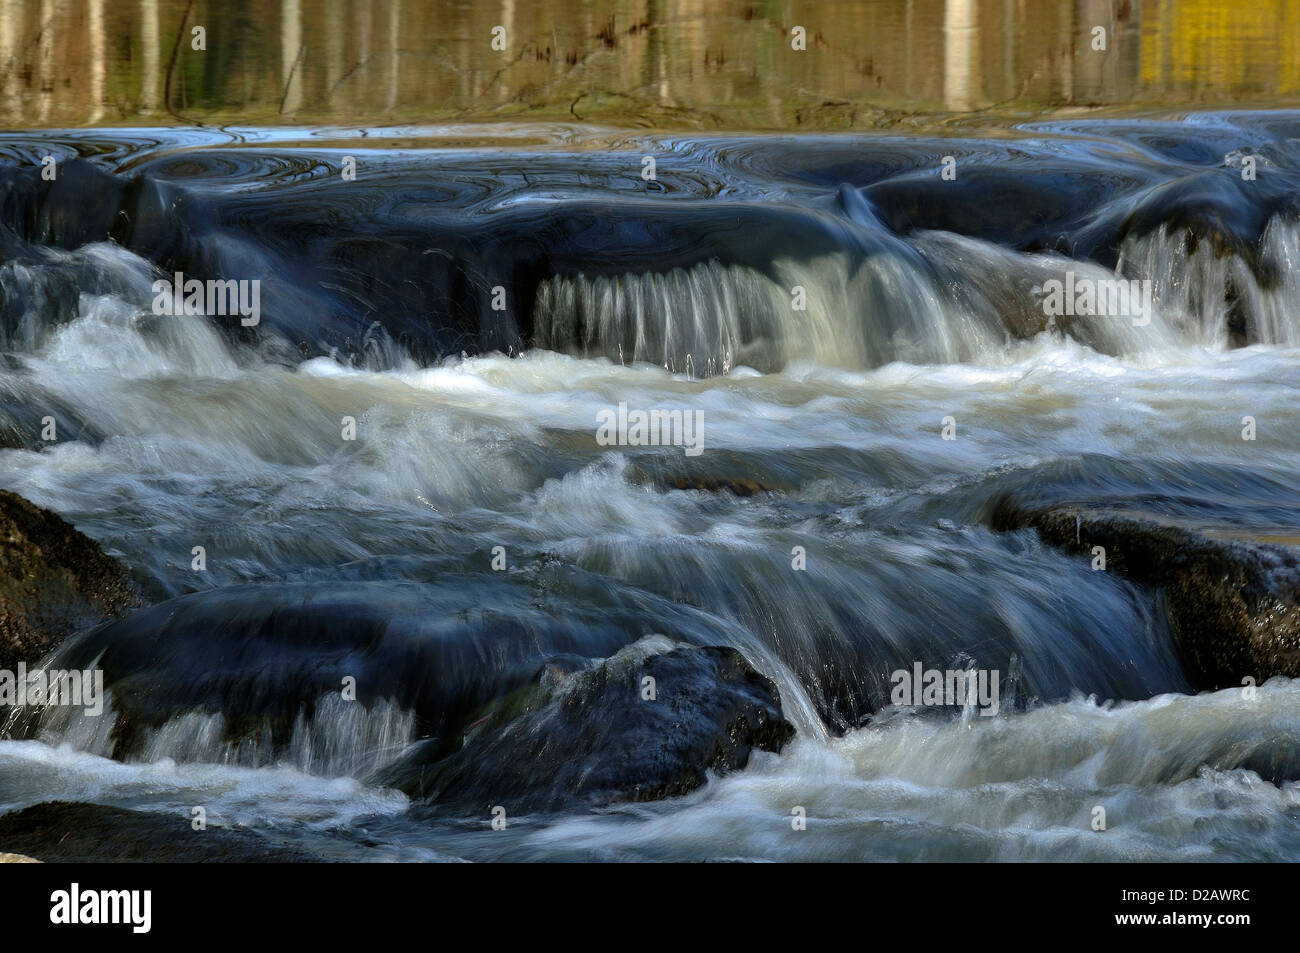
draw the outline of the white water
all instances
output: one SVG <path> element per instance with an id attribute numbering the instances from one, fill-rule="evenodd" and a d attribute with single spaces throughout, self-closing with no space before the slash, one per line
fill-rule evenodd
<path id="1" fill-rule="evenodd" d="M 777 261 L 772 278 L 741 266 L 722 267 L 716 261 L 668 272 L 549 279 L 538 288 L 535 333 L 539 346 L 587 357 L 605 357 L 623 364 L 651 363 L 688 376 L 714 376 L 746 365 L 768 373 L 798 361 L 858 370 L 897 361 L 925 364 L 1004 362 L 1009 342 L 1057 327 L 1101 353 L 1157 361 L 1186 346 L 1223 350 L 1229 345 L 1227 300 L 1234 291 L 1243 299 L 1252 343 L 1288 346 L 1300 345 L 1300 225 L 1273 220 L 1262 237 L 1260 258 L 1280 279 L 1264 288 L 1236 255 L 1217 256 L 1209 241 L 1189 252 L 1186 233 L 1162 230 L 1124 242 L 1116 272 L 1058 255 L 1020 253 L 980 240 L 942 232 L 920 232 L 908 241 L 919 260 L 887 249 L 854 266 L 844 253 L 809 262 Z M 1050 280 L 1064 281 L 1068 270 L 1079 281 L 1104 281 L 1121 275 L 1152 282 L 1153 315 L 1106 315 L 1048 319 L 1039 290 Z"/>
<path id="2" fill-rule="evenodd" d="M 872 362 L 868 325 L 833 293 L 814 300 L 809 324 L 793 329 L 776 311 L 789 301 L 781 287 L 749 292 L 773 303 L 766 319 L 784 336 L 778 369 L 763 375 L 744 365 L 734 301 L 745 274 L 682 275 L 551 288 L 585 298 L 616 326 L 667 302 L 699 301 L 677 343 L 704 340 L 718 363 L 646 345 L 632 365 L 536 350 L 519 359 L 491 356 L 386 372 L 346 369 L 322 358 L 288 370 L 236 353 L 199 318 L 154 319 L 131 294 L 83 295 L 77 318 L 57 328 L 24 326 L 30 378 L 107 436 L 101 444 L 0 451 L 0 484 L 59 512 L 142 571 L 161 594 L 250 580 L 310 578 L 380 566 L 415 578 L 448 565 L 486 565 L 490 546 L 503 543 L 523 565 L 544 553 L 675 598 L 705 589 L 719 615 L 796 640 L 848 604 L 856 621 L 831 633 L 843 639 L 868 620 L 904 629 L 959 624 L 965 598 L 993 600 L 1020 653 L 1084 658 L 1088 651 L 1053 628 L 1069 615 L 1094 610 L 1093 638 L 1117 652 L 1160 652 L 1154 618 L 1118 582 L 1102 579 L 1084 607 L 1051 607 L 1086 575 L 1052 562 L 1062 592 L 1045 591 L 971 516 L 967 493 L 992 476 L 1088 453 L 1128 460 L 1241 466 L 1286 482 L 1300 471 L 1300 365 L 1294 231 L 1271 230 L 1267 253 L 1287 263 L 1281 287 L 1250 292 L 1265 345 L 1226 352 L 1220 315 L 1201 306 L 1230 263 L 1180 259 L 1172 238 L 1125 250 L 1124 266 L 1188 279 L 1158 288 L 1160 316 L 1147 331 L 1111 325 L 1092 340 L 1108 354 L 1050 332 L 1012 343 L 991 329 L 997 315 L 953 312 L 953 303 L 912 297 L 932 335 L 919 342 L 892 335 L 898 354 L 933 353 L 933 363 Z M 404 797 L 355 781 L 409 738 L 410 722 L 387 708 L 358 723 L 350 713 L 324 711 L 277 767 L 264 750 L 230 748 L 212 716 L 186 715 L 155 735 L 141 764 L 110 762 L 106 732 L 70 728 L 47 742 L 0 741 L 0 809 L 54 797 L 181 812 L 203 802 L 211 823 L 254 826 L 306 839 L 331 831 L 342 855 L 371 857 L 612 856 L 814 859 L 1295 859 L 1300 856 L 1300 786 L 1274 786 L 1235 764 L 1243 748 L 1300 735 L 1298 683 L 1275 680 L 1251 703 L 1234 691 L 1102 707 L 1078 698 L 974 723 L 897 717 L 831 741 L 813 726 L 810 704 L 753 642 L 750 656 L 778 679 L 803 731 L 792 748 L 676 802 L 543 822 L 520 818 L 509 837 L 403 823 Z M 785 493 L 751 498 L 665 488 L 638 476 L 639 454 L 594 443 L 596 412 L 619 403 L 703 412 L 706 461 L 731 455 L 785 480 Z M 1052 275 L 1061 263 L 932 235 L 928 251 L 968 274 Z M 128 254 L 94 250 L 129 288 L 147 276 Z M 783 574 L 793 544 L 811 552 L 811 589 Z M 378 815 L 377 846 L 362 846 L 349 832 L 362 815 Z M 189 572 L 190 548 L 208 547 L 208 574 Z M 869 301 L 856 275 L 837 294 Z M 357 418 L 358 441 L 340 439 L 343 416 Z M 790 809 L 807 808 L 808 830 L 791 830 Z M 1091 830 L 1092 809 L 1107 807 L 1108 831 Z M 1242 441 L 1242 416 L 1257 419 L 1258 440 Z M 956 419 L 958 440 L 940 439 L 943 417 Z M 1058 558 L 1039 547 L 1030 562 Z"/>

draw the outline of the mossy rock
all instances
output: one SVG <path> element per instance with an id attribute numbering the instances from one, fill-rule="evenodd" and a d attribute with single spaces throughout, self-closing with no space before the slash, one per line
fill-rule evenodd
<path id="1" fill-rule="evenodd" d="M 14 493 L 0 490 L 0 668 L 13 670 L 20 661 L 32 666 L 79 626 L 109 616 L 119 616 L 140 602 L 140 593 L 123 567 L 96 543 L 53 512 L 38 507 Z"/>
<path id="2" fill-rule="evenodd" d="M 1248 677 L 1260 683 L 1275 675 L 1300 678 L 1300 550 L 1255 540 L 1242 534 L 1213 535 L 1209 528 L 1195 528 L 1145 513 L 1111 508 L 1065 505 L 1038 509 L 1021 507 L 1012 500 L 1002 500 L 994 510 L 993 525 L 998 531 L 1033 527 L 1047 544 L 1090 556 L 1097 545 L 1105 549 L 1106 569 L 1163 589 L 1172 633 L 1189 678 L 1200 689 L 1240 687 Z"/>

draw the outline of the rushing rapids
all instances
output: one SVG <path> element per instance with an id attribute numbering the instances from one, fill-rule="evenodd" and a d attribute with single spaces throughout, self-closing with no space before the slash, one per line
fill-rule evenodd
<path id="1" fill-rule="evenodd" d="M 68 520 L 129 568 L 148 605 L 75 633 L 45 660 L 53 670 L 103 670 L 105 713 L 33 705 L 1 713 L 0 810 L 56 799 L 183 815 L 202 803 L 213 826 L 271 830 L 296 851 L 335 858 L 1300 859 L 1300 616 L 1295 579 L 1300 499 L 1300 114 L 1268 112 L 1030 125 L 998 139 L 882 136 L 666 137 L 533 129 L 546 144 L 484 151 L 439 147 L 436 129 L 376 134 L 135 130 L 0 135 L 0 485 Z M 600 422 L 625 406 L 702 422 L 696 445 L 601 438 Z M 642 749 L 635 706 L 649 676 L 649 696 L 686 685 L 652 774 L 618 773 Z M 896 673 L 968 671 L 990 705 L 898 704 Z M 238 309 L 205 307 L 222 282 L 257 282 L 257 317 Z M 1160 550 L 1190 540 L 1233 583 Z M 553 739 L 539 759 L 533 777 L 517 774 L 531 736 Z M 1239 652 L 1228 626 L 1199 625 L 1208 605 L 1255 641 Z M 203 282 L 205 308 L 183 307 L 180 277 Z M 603 771 L 596 805 L 579 763 Z M 511 821 L 492 830 L 496 790 Z M 1090 826 L 1096 804 L 1108 807 L 1108 831 Z M 656 179 L 642 179 L 642 155 L 656 156 Z"/>

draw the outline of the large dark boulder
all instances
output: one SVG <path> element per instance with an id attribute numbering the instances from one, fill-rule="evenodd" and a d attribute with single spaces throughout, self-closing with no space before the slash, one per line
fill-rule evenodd
<path id="1" fill-rule="evenodd" d="M 135 811 L 97 804 L 58 801 L 38 804 L 0 817 L 0 851 L 15 853 L 46 862 L 97 863 L 126 862 L 317 862 L 321 858 L 293 847 L 277 844 L 254 832 L 210 827 L 195 832 L 188 816 Z"/>
<path id="2" fill-rule="evenodd" d="M 436 811 L 484 814 L 499 804 L 510 815 L 552 811 L 579 801 L 593 805 L 656 800 L 688 793 L 706 783 L 707 773 L 743 769 L 753 750 L 780 751 L 794 731 L 784 719 L 777 688 L 730 646 L 691 647 L 654 635 L 627 647 L 596 666 L 569 673 L 548 667 L 531 686 L 493 703 L 471 726 L 459 751 L 446 755 L 444 744 L 426 742 L 380 773 L 378 782 L 398 788 Z"/>
<path id="3" fill-rule="evenodd" d="M 1300 553 L 1294 548 L 1263 542 L 1247 533 L 1223 533 L 1146 513 L 1114 508 L 1069 505 L 1027 509 L 1007 498 L 996 507 L 992 523 L 999 531 L 1033 527 L 1047 544 L 1090 555 L 1096 546 L 1105 548 L 1106 569 L 1164 589 L 1171 629 L 1190 681 L 1201 690 L 1240 686 L 1247 676 L 1261 682 L 1275 675 L 1300 677 Z"/>
<path id="4" fill-rule="evenodd" d="M 121 615 L 140 601 L 139 591 L 121 565 L 102 551 L 100 546 L 53 512 L 38 507 L 14 493 L 0 490 L 0 669 L 14 670 L 20 660 L 32 666 L 77 628 L 106 616 Z"/>
<path id="5" fill-rule="evenodd" d="M 605 658 L 648 633 L 648 624 L 678 641 L 709 645 L 724 640 L 710 615 L 574 570 L 549 575 L 543 588 L 525 574 L 449 573 L 435 581 L 326 581 L 232 586 L 178 597 L 103 624 L 66 643 L 51 664 L 67 670 L 98 666 L 113 697 L 115 758 L 139 755 L 156 728 L 190 711 L 221 715 L 224 741 L 255 740 L 269 758 L 280 755 L 291 742 L 299 719 L 314 725 L 321 699 L 339 700 L 345 679 L 355 679 L 356 703 L 367 708 L 384 701 L 413 716 L 416 737 L 459 738 L 481 708 L 532 683 L 538 671 L 550 665 L 571 670 L 594 658 Z M 37 720 L 25 720 L 16 727 L 26 735 L 38 731 Z"/>

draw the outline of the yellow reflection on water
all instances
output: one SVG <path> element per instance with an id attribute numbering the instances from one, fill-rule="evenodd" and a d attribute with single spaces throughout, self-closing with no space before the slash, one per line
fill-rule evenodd
<path id="1" fill-rule="evenodd" d="M 1300 7 L 1285 0 L 1253 0 L 1249 3 L 1232 4 L 1207 0 L 1164 0 L 1154 5 L 1161 29 L 1144 33 L 1142 47 L 1142 81 L 1146 88 L 1212 96 L 1220 89 L 1235 90 L 1238 95 L 1294 93 L 1300 85 Z"/>

